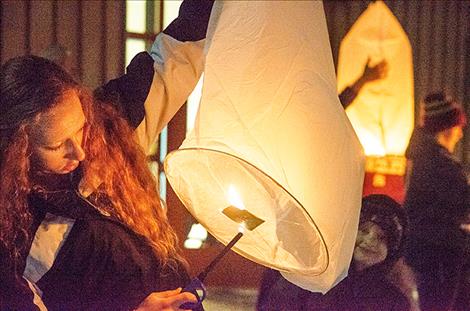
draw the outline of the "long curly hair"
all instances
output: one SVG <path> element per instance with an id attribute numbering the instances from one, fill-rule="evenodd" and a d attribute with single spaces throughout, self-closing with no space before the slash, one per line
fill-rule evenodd
<path id="1" fill-rule="evenodd" d="M 111 214 L 136 232 L 148 238 L 148 239 L 163 265 L 174 259 L 184 262 L 177 247 L 177 236 L 168 221 L 157 190 L 157 185 L 153 175 L 148 168 L 146 155 L 136 142 L 134 133 L 126 121 L 113 106 L 107 103 L 94 104 L 94 111 L 86 111 L 92 107 L 85 105 L 85 115 L 90 122 L 85 139 L 85 152 L 87 156 L 83 162 L 83 184 L 97 187 L 94 193 L 94 203 L 102 210 Z"/>
<path id="2" fill-rule="evenodd" d="M 94 189 L 93 202 L 97 208 L 110 214 L 125 224 L 135 232 L 147 238 L 157 257 L 162 265 L 185 261 L 179 254 L 176 235 L 169 223 L 164 210 L 161 205 L 155 180 L 148 168 L 145 154 L 136 142 L 132 130 L 116 109 L 107 103 L 95 103 L 89 91 L 74 81 L 72 77 L 59 66 L 45 59 L 35 56 L 25 56 L 12 59 L 3 65 L 0 72 L 0 179 L 0 245 L 8 250 L 16 267 L 27 250 L 28 242 L 31 238 L 29 231 L 32 221 L 32 210 L 27 199 L 33 189 L 30 135 L 32 129 L 43 114 L 60 103 L 64 92 L 72 90 L 78 94 L 87 121 L 82 146 L 87 156 L 81 164 L 83 175 L 81 185 Z"/>

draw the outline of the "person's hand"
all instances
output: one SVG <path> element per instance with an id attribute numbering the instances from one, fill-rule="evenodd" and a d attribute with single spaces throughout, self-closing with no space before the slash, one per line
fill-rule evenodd
<path id="1" fill-rule="evenodd" d="M 178 288 L 178 289 L 160 292 L 155 292 L 149 295 L 139 306 L 135 311 L 168 311 L 185 310 L 180 308 L 183 303 L 190 302 L 197 302 L 197 298 L 191 293 L 187 292 L 181 292 L 182 288 Z"/>
<path id="2" fill-rule="evenodd" d="M 364 80 L 364 82 L 368 82 L 373 81 L 380 79 L 382 79 L 386 77 L 388 71 L 388 67 L 387 63 L 385 59 L 380 62 L 374 66 L 370 66 L 370 58 L 369 58 L 365 66 L 364 71 L 362 77 Z"/>
<path id="3" fill-rule="evenodd" d="M 460 229 L 467 233 L 468 234 L 470 234 L 470 223 L 464 223 L 460 225 Z"/>
<path id="4" fill-rule="evenodd" d="M 355 93 L 359 94 L 364 85 L 369 82 L 378 80 L 386 77 L 388 71 L 388 67 L 387 63 L 385 59 L 380 62 L 374 66 L 370 66 L 371 60 L 369 58 L 364 68 L 362 75 L 350 86 Z"/>

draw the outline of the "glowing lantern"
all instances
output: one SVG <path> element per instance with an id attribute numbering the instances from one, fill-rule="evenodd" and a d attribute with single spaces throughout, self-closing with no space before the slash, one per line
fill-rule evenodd
<path id="1" fill-rule="evenodd" d="M 385 4 L 381 1 L 377 1 L 370 4 L 359 18 L 345 37 L 340 47 L 338 66 L 338 89 L 342 90 L 358 78 L 362 73 L 365 63 L 370 59 L 372 64 L 385 60 L 388 66 L 386 78 L 365 84 L 352 104 L 347 109 L 348 116 L 365 150 L 367 156 L 364 194 L 377 193 L 386 193 L 401 202 L 404 197 L 404 177 L 406 162 L 404 155 L 413 127 L 414 112 L 412 49 L 406 34 L 397 20 Z"/>
<path id="2" fill-rule="evenodd" d="M 377 63 L 385 59 L 388 64 L 388 75 L 383 79 L 367 83 L 362 89 L 352 105 L 347 108 L 347 114 L 363 146 L 367 156 L 404 155 L 413 128 L 414 112 L 413 77 L 412 52 L 410 44 L 406 34 L 393 14 L 382 1 L 377 1 L 370 4 L 354 24 L 341 43 L 338 62 L 338 90 L 343 90 L 346 86 L 351 85 L 361 74 L 369 57 L 372 63 Z"/>
<path id="3" fill-rule="evenodd" d="M 332 58 L 322 3 L 317 1 L 217 1 L 214 5 L 209 26 L 206 64 L 201 100 L 194 128 L 179 149 L 169 154 L 165 161 L 165 169 L 168 179 L 179 198 L 190 212 L 214 237 L 226 245 L 240 231 L 240 222 L 247 229 L 233 249 L 239 254 L 255 262 L 281 271 L 288 280 L 306 289 L 325 292 L 346 275 L 355 242 L 361 200 L 364 158 L 361 146 L 338 99 Z M 234 188 L 238 198 L 233 198 Z"/>

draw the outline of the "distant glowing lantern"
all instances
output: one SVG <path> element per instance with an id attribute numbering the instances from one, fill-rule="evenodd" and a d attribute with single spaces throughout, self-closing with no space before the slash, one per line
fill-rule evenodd
<path id="1" fill-rule="evenodd" d="M 352 27 L 341 43 L 338 61 L 338 90 L 343 90 L 346 86 L 350 85 L 361 75 L 365 65 L 370 58 L 372 66 L 385 59 L 388 70 L 385 78 L 365 84 L 352 104 L 347 109 L 347 114 L 363 146 L 367 156 L 364 194 L 377 193 L 386 193 L 401 202 L 404 197 L 404 178 L 406 163 L 404 155 L 414 124 L 414 107 L 412 49 L 407 36 L 400 24 L 393 14 L 382 1 L 375 1 L 369 5 Z"/>
<path id="2" fill-rule="evenodd" d="M 179 149 L 169 154 L 165 161 L 165 172 L 172 187 L 191 214 L 216 238 L 239 254 L 259 264 L 279 270 L 290 281 L 308 290 L 326 292 L 346 275 L 352 255 L 357 230 L 362 191 L 364 156 L 358 139 L 338 99 L 334 69 L 322 3 L 318 1 L 217 1 L 214 5 L 208 31 L 207 55 L 201 101 L 194 127 Z"/>
<path id="3" fill-rule="evenodd" d="M 414 110 L 412 50 L 407 36 L 400 24 L 393 14 L 382 1 L 377 1 L 370 4 L 354 24 L 341 43 L 338 61 L 338 90 L 343 90 L 346 86 L 351 85 L 361 74 L 369 57 L 373 65 L 385 59 L 388 64 L 388 73 L 384 79 L 370 82 L 363 87 L 352 105 L 347 108 L 347 114 L 363 146 L 367 156 L 404 155 L 413 128 Z"/>

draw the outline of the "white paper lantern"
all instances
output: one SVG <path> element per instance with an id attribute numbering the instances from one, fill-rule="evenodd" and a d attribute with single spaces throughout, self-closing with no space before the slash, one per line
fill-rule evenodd
<path id="1" fill-rule="evenodd" d="M 414 94 L 412 52 L 411 46 L 407 36 L 397 19 L 383 1 L 377 1 L 370 4 L 354 24 L 341 43 L 338 61 L 338 89 L 343 90 L 346 86 L 350 85 L 361 75 L 369 57 L 373 64 L 386 59 L 388 71 L 385 78 L 365 84 L 352 105 L 347 108 L 347 114 L 365 150 L 366 155 L 382 156 L 387 155 L 404 155 L 414 125 Z"/>
<path id="2" fill-rule="evenodd" d="M 346 275 L 352 255 L 357 229 L 363 182 L 363 151 L 337 96 L 335 76 L 322 2 L 316 1 L 217 1 L 214 5 L 208 31 L 207 55 L 201 101 L 194 128 L 179 149 L 169 154 L 165 161 L 165 169 L 169 182 L 180 199 L 195 218 L 216 238 L 225 244 L 240 230 L 240 225 L 221 212 L 230 205 L 246 210 L 265 221 L 252 231 L 246 230 L 244 236 L 232 249 L 239 254 L 255 262 L 281 271 L 288 280 L 306 289 L 325 292 Z M 235 192 L 238 199 L 235 203 L 229 192 Z"/>

